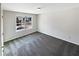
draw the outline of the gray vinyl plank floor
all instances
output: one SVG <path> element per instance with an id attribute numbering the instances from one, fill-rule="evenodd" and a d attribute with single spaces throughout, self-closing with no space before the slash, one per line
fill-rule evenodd
<path id="1" fill-rule="evenodd" d="M 24 36 L 19 38 L 17 38 L 11 41 L 5 42 L 4 47 L 4 56 L 79 56 L 79 46 L 68 42 L 64 41 L 63 40 L 52 37 L 38 32 L 34 32 L 36 33 L 33 33 L 29 35 Z"/>

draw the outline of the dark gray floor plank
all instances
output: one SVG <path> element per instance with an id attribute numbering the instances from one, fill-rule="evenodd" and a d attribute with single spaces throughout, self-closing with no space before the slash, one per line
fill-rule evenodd
<path id="1" fill-rule="evenodd" d="M 68 42 L 64 41 L 60 39 L 58 39 L 54 37 L 49 36 L 38 32 L 25 36 L 21 37 L 8 42 L 5 42 L 4 49 L 4 56 L 79 56 L 79 46 Z"/>

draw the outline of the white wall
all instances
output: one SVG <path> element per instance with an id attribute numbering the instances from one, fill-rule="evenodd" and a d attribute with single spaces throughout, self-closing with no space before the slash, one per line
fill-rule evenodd
<path id="1" fill-rule="evenodd" d="M 37 15 L 32 14 L 20 13 L 18 12 L 6 11 L 4 9 L 3 14 L 3 20 L 4 26 L 3 24 L 4 28 L 4 42 L 7 41 L 11 40 L 15 38 L 23 36 L 31 33 L 36 31 L 37 27 L 36 23 L 37 21 Z M 28 30 L 24 30 L 20 32 L 16 32 L 16 16 L 31 16 L 32 18 L 32 20 L 33 28 Z"/>
<path id="2" fill-rule="evenodd" d="M 1 2 L 0 4 L 0 55 L 4 54 L 2 53 L 3 49 L 4 48 L 1 48 L 3 45 L 3 41 L 2 43 L 3 39 L 3 34 L 2 36 L 3 30 L 3 19 L 2 18 L 3 14 L 3 10 Z"/>
<path id="3" fill-rule="evenodd" d="M 0 5 L 0 47 L 1 45 L 1 3 Z"/>
<path id="4" fill-rule="evenodd" d="M 1 55 L 1 3 L 0 5 L 0 57 Z"/>
<path id="5" fill-rule="evenodd" d="M 70 9 L 65 9 L 67 10 L 64 9 L 60 11 L 55 11 L 55 13 L 52 9 L 52 12 L 44 13 L 45 14 L 40 14 L 38 17 L 38 31 L 51 36 L 56 37 L 69 42 L 74 43 L 79 45 L 79 8 L 74 8 Z"/>

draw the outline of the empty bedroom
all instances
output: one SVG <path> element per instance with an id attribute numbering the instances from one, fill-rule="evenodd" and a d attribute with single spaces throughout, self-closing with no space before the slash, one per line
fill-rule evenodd
<path id="1" fill-rule="evenodd" d="M 3 15 L 3 19 L 2 23 L 3 27 L 2 26 L 3 30 L 3 34 L 4 48 L 4 53 L 3 51 L 4 56 L 79 56 L 79 3 L 2 3 L 1 6 L 2 4 L 3 13 L 2 11 Z"/>

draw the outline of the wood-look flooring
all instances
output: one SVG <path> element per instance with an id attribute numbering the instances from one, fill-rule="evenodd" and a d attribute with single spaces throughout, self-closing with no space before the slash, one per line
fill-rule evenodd
<path id="1" fill-rule="evenodd" d="M 64 41 L 63 40 L 52 37 L 38 32 L 31 34 L 26 36 L 15 39 L 11 41 L 5 43 L 4 48 L 4 56 L 79 56 L 79 46 L 68 42 Z"/>

